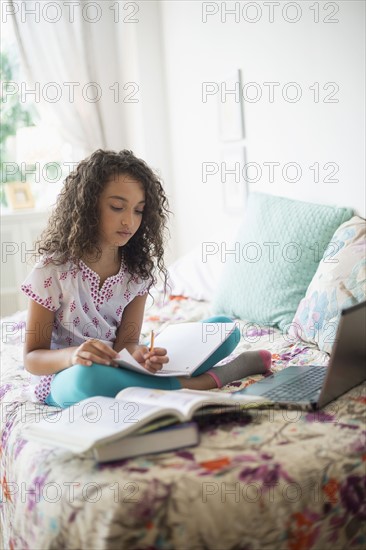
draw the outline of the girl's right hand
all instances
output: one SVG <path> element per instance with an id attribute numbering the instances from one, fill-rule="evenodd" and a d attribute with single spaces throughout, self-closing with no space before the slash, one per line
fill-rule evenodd
<path id="1" fill-rule="evenodd" d="M 89 339 L 83 343 L 73 351 L 71 358 L 71 365 L 79 364 L 86 366 L 90 366 L 95 363 L 111 366 L 119 366 L 113 361 L 118 354 L 116 351 L 104 343 L 96 339 Z"/>

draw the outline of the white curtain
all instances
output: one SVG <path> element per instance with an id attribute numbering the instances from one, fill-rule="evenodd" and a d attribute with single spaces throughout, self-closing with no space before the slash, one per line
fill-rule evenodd
<path id="1" fill-rule="evenodd" d="M 136 24 L 123 22 L 130 13 L 122 10 L 124 2 L 120 2 L 117 22 L 116 2 L 90 2 L 83 0 L 76 2 L 19 2 L 11 0 L 11 15 L 27 79 L 20 87 L 30 98 L 29 90 L 35 90 L 37 106 L 42 116 L 53 122 L 64 139 L 83 155 L 88 154 L 98 148 L 122 149 L 134 147 L 141 123 L 135 38 Z"/>

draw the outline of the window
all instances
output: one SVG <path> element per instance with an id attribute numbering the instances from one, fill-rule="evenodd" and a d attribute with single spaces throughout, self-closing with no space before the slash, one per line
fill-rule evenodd
<path id="1" fill-rule="evenodd" d="M 36 209 L 46 209 L 54 203 L 62 185 L 63 180 L 73 167 L 72 158 L 72 147 L 60 135 L 53 122 L 42 115 L 32 95 L 23 93 L 31 87 L 27 82 L 20 63 L 20 55 L 14 34 L 10 22 L 3 26 L 1 62 L 1 115 L 2 127 L 0 137 L 1 171 L 1 192 L 0 197 L 2 205 L 11 210 L 12 206 L 8 200 L 5 186 L 10 186 L 15 183 L 28 184 Z"/>

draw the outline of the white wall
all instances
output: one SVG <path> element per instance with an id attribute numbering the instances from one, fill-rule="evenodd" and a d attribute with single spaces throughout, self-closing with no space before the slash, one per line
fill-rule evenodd
<path id="1" fill-rule="evenodd" d="M 220 175 L 208 177 L 205 183 L 202 177 L 202 164 L 206 162 L 220 162 L 220 140 L 218 124 L 218 95 L 202 100 L 202 87 L 205 82 L 221 83 L 232 70 L 241 68 L 244 84 L 255 81 L 264 95 L 256 103 L 244 101 L 247 161 L 257 163 L 263 170 L 261 179 L 251 189 L 308 201 L 353 207 L 365 217 L 364 123 L 365 111 L 364 3 L 357 1 L 280 3 L 275 9 L 273 22 L 269 22 L 269 7 L 262 2 L 252 2 L 252 8 L 246 8 L 247 2 L 189 2 L 180 0 L 159 2 L 163 25 L 164 59 L 167 84 L 174 191 L 173 208 L 175 212 L 177 232 L 176 254 L 181 254 L 200 242 L 222 239 L 227 229 L 233 229 L 240 221 L 240 215 L 227 215 L 222 205 L 222 186 Z M 290 162 L 298 163 L 302 171 L 301 179 L 295 183 L 286 182 L 281 173 L 283 167 Z M 288 82 L 296 82 L 303 95 L 297 103 L 283 100 L 282 91 Z M 280 162 L 273 184 L 269 182 L 269 173 L 263 162 Z M 332 167 L 322 168 L 327 163 L 335 163 L 340 170 L 333 176 L 339 182 L 326 182 L 325 177 L 331 175 Z M 325 97 L 335 89 L 333 85 L 323 89 L 328 82 L 340 88 L 333 97 L 338 103 L 324 103 Z M 268 87 L 263 82 L 278 82 L 273 102 L 269 101 Z M 224 16 L 223 5 L 228 9 L 239 8 L 239 22 L 235 22 L 235 15 Z M 314 102 L 314 91 L 308 88 L 319 82 L 320 102 Z M 314 171 L 308 168 L 319 162 L 320 182 L 315 181 Z M 285 17 L 293 19 L 301 13 L 300 21 L 293 23 L 287 22 L 281 12 L 286 3 Z M 315 14 L 311 5 L 319 5 L 319 23 L 314 22 Z M 202 18 L 205 5 L 216 14 Z M 252 20 L 262 12 L 258 21 L 252 24 L 243 18 L 243 8 L 245 17 Z M 253 98 L 254 88 L 247 89 L 247 98 Z M 326 17 L 340 20 L 335 23 L 323 22 Z M 296 177 L 291 168 L 287 174 L 288 178 Z M 296 88 L 288 88 L 291 98 Z M 254 172 L 249 172 L 249 177 L 254 178 Z"/>

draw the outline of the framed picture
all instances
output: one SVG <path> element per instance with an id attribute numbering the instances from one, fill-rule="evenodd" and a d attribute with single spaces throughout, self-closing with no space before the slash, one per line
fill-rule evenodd
<path id="1" fill-rule="evenodd" d="M 8 203 L 9 207 L 14 210 L 23 209 L 29 209 L 34 208 L 34 199 L 29 183 L 25 182 L 13 182 L 6 184 L 5 189 L 6 196 Z"/>
<path id="2" fill-rule="evenodd" d="M 221 178 L 223 202 L 224 211 L 231 214 L 242 214 L 246 206 L 247 196 L 248 190 L 245 176 L 246 150 L 243 144 L 234 144 L 223 147 L 221 151 L 221 171 L 220 169 Z"/>
<path id="3" fill-rule="evenodd" d="M 219 118 L 220 140 L 226 142 L 243 140 L 245 136 L 244 125 L 241 71 L 238 69 L 229 74 L 228 77 L 221 82 L 219 98 Z"/>

